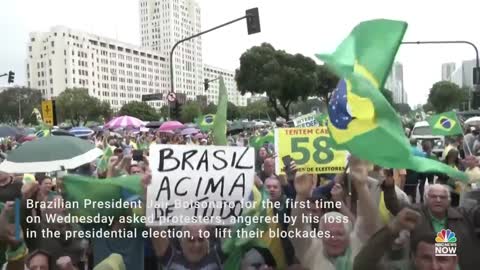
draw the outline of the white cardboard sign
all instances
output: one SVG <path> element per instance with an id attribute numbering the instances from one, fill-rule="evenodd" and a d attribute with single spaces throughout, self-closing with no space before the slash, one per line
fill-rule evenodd
<path id="1" fill-rule="evenodd" d="M 147 189 L 147 209 L 146 213 L 147 221 L 147 226 L 161 226 L 199 224 L 212 225 L 231 225 L 235 223 L 235 218 L 240 216 L 252 190 L 254 179 L 255 167 L 254 148 L 244 147 L 179 145 L 156 145 L 150 146 L 150 165 L 152 172 L 152 182 Z"/>
<path id="2" fill-rule="evenodd" d="M 314 127 L 319 125 L 316 119 L 315 118 L 316 114 L 314 113 L 310 113 L 293 119 L 294 125 L 296 127 Z"/>

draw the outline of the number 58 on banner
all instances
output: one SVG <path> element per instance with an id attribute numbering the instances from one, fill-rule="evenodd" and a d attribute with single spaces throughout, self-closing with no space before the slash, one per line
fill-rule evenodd
<path id="1" fill-rule="evenodd" d="M 307 128 L 289 128 L 275 129 L 275 149 L 277 154 L 276 165 L 276 175 L 285 175 L 282 158 L 289 155 L 295 162 L 299 172 L 318 174 L 335 173 L 339 173 L 344 171 L 347 161 L 347 152 L 334 150 L 331 145 L 328 131 L 326 127 L 311 127 Z"/>

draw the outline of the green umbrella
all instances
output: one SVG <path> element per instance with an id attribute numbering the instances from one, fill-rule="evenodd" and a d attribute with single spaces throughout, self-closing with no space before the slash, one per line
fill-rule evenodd
<path id="1" fill-rule="evenodd" d="M 102 155 L 102 151 L 93 144 L 88 141 L 74 137 L 66 136 L 46 136 L 30 142 L 26 142 L 16 149 L 10 152 L 6 160 L 0 164 L 0 170 L 9 173 L 23 173 L 50 172 L 62 170 L 62 166 L 65 169 L 73 169 L 85 164 L 93 161 L 98 157 Z"/>

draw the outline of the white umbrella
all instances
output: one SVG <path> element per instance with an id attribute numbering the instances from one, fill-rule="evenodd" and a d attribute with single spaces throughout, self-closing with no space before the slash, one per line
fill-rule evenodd
<path id="1" fill-rule="evenodd" d="M 466 120 L 465 123 L 465 124 L 474 125 L 479 125 L 480 123 L 480 116 L 474 116 L 476 117 L 472 117 Z"/>

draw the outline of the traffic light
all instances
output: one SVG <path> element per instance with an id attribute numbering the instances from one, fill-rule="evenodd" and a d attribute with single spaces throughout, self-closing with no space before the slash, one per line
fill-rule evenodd
<path id="1" fill-rule="evenodd" d="M 14 78 L 15 74 L 13 71 L 9 71 L 8 76 L 8 83 L 12 83 L 14 82 Z"/>
<path id="2" fill-rule="evenodd" d="M 207 91 L 209 87 L 209 81 L 210 80 L 206 79 L 204 81 L 204 90 Z"/>
<path id="3" fill-rule="evenodd" d="M 258 8 L 251 8 L 253 9 L 246 10 L 246 17 L 248 34 L 250 35 L 253 34 L 258 33 L 261 31 L 260 24 L 259 13 Z"/>
<path id="4" fill-rule="evenodd" d="M 480 107 L 480 91 L 475 91 L 477 90 L 473 91 L 472 105 L 472 109 L 474 110 L 478 110 Z"/>

